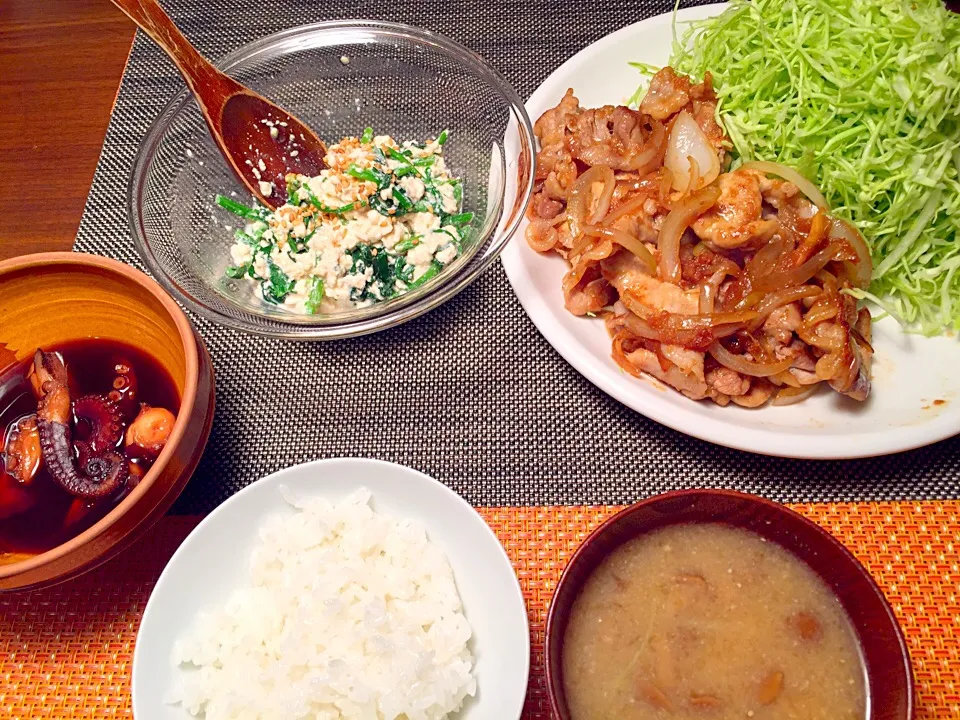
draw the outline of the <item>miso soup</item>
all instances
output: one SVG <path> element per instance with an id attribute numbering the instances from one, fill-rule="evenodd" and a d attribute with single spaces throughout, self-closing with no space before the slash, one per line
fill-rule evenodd
<path id="1" fill-rule="evenodd" d="M 863 720 L 867 714 L 865 673 L 853 629 L 837 598 L 810 567 L 781 547 L 747 531 L 714 524 L 669 526 L 618 547 L 591 575 L 574 603 L 564 639 L 562 659 L 565 692 L 572 720 L 675 720 L 715 718 L 766 720 Z"/>

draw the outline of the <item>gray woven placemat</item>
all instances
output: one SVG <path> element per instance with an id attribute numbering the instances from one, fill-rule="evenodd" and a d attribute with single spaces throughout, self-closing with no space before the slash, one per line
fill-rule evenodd
<path id="1" fill-rule="evenodd" d="M 448 305 L 400 328 L 369 337 L 327 344 L 294 344 L 249 337 L 193 318 L 215 361 L 218 388 L 216 425 L 202 464 L 174 510 L 204 514 L 249 482 L 285 466 L 320 457 L 364 455 L 403 463 L 438 477 L 476 505 L 622 503 L 669 489 L 699 486 L 736 488 L 786 502 L 960 497 L 958 439 L 894 457 L 863 461 L 819 463 L 778 460 L 715 447 L 664 428 L 612 400 L 583 379 L 550 348 L 524 314 L 499 264 Z M 164 6 L 204 54 L 216 58 L 255 38 L 306 22 L 352 17 L 401 21 L 444 33 L 486 56 L 526 98 L 560 62 L 611 31 L 671 8 L 670 0 L 647 0 L 633 4 L 500 0 L 371 0 L 358 4 L 340 0 L 165 0 Z M 127 183 L 137 149 L 151 121 L 183 85 L 168 59 L 140 34 L 132 50 L 77 239 L 76 249 L 113 257 L 142 268 L 131 241 L 125 208 Z"/>

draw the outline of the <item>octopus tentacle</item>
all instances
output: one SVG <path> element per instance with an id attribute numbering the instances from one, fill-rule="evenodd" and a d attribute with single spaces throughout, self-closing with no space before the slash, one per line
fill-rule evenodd
<path id="1" fill-rule="evenodd" d="M 36 415 L 31 415 L 21 419 L 11 427 L 6 439 L 3 450 L 4 470 L 18 482 L 25 485 L 31 482 L 42 465 L 42 453 Z"/>
<path id="2" fill-rule="evenodd" d="M 106 398 L 98 395 L 87 395 L 73 401 L 73 412 L 78 430 L 82 427 L 87 429 L 88 433 L 84 440 L 86 451 L 94 455 L 99 455 L 110 450 L 115 449 L 123 436 L 122 414 L 117 405 Z M 77 443 L 78 450 L 81 443 Z"/>
<path id="3" fill-rule="evenodd" d="M 64 489 L 75 496 L 90 499 L 104 498 L 114 493 L 125 483 L 128 473 L 126 460 L 113 450 L 97 455 L 89 455 L 79 470 L 74 460 L 72 432 L 70 426 L 70 402 L 66 370 L 61 358 L 55 354 L 37 350 L 34 361 L 34 368 L 40 395 L 38 404 L 37 423 L 43 457 L 50 475 Z"/>

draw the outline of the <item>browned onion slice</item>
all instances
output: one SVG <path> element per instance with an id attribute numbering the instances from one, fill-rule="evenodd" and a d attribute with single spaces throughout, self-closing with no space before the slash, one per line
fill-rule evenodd
<path id="1" fill-rule="evenodd" d="M 781 406 L 789 405 L 803 401 L 815 393 L 819 388 L 819 383 L 812 384 L 798 388 L 790 387 L 781 388 L 772 401 L 772 405 Z"/>
<path id="2" fill-rule="evenodd" d="M 807 297 L 813 297 L 822 294 L 823 290 L 810 284 L 778 290 L 766 295 L 754 309 L 758 314 L 758 318 L 752 322 L 750 329 L 754 330 L 760 326 L 774 310 Z"/>
<path id="3" fill-rule="evenodd" d="M 764 161 L 753 161 L 742 164 L 742 169 L 753 169 L 778 176 L 796 185 L 807 198 L 822 210 L 827 210 L 827 203 L 823 195 L 815 185 L 796 170 L 776 162 Z"/>
<path id="4" fill-rule="evenodd" d="M 657 264 L 653 255 L 639 239 L 625 232 L 611 228 L 603 227 L 588 226 L 585 230 L 585 234 L 607 237 L 614 242 L 625 248 L 640 260 L 651 276 L 656 276 Z"/>
<path id="5" fill-rule="evenodd" d="M 683 234 L 694 220 L 712 206 L 720 196 L 720 188 L 711 184 L 689 195 L 676 204 L 666 217 L 659 231 L 658 246 L 660 253 L 659 269 L 662 280 L 679 285 L 681 280 L 681 270 L 679 252 L 680 244 Z"/>
<path id="6" fill-rule="evenodd" d="M 770 377 L 786 370 L 792 365 L 794 358 L 789 357 L 775 363 L 760 363 L 732 353 L 717 342 L 713 342 L 707 351 L 723 366 L 745 375 L 756 377 Z"/>
<path id="7" fill-rule="evenodd" d="M 590 224 L 597 224 L 606 214 L 616 185 L 612 169 L 607 166 L 599 165 L 590 168 L 579 176 L 571 189 L 567 206 L 567 212 L 571 225 L 571 235 L 575 237 L 581 233 L 583 225 L 588 221 L 587 214 L 592 198 L 592 187 L 595 182 L 602 182 L 604 186 L 598 199 L 597 206 L 591 214 L 589 220 Z"/>
<path id="8" fill-rule="evenodd" d="M 706 328 L 679 330 L 670 329 L 666 330 L 660 330 L 651 326 L 647 321 L 631 313 L 627 313 L 620 318 L 625 328 L 635 336 L 668 344 L 679 345 L 694 350 L 705 351 L 713 341 L 730 336 L 742 329 L 742 323 L 735 323 Z"/>
<path id="9" fill-rule="evenodd" d="M 805 284 L 821 270 L 836 258 L 843 251 L 838 242 L 833 242 L 825 248 L 819 251 L 808 260 L 798 267 L 784 271 L 772 273 L 755 278 L 754 283 L 754 289 L 761 291 L 771 291 L 782 287 Z"/>
<path id="10" fill-rule="evenodd" d="M 870 252 L 862 235 L 850 224 L 842 220 L 833 217 L 831 224 L 830 233 L 830 238 L 838 238 L 847 242 L 858 258 L 855 262 L 843 261 L 843 266 L 846 271 L 850 281 L 854 286 L 863 289 L 868 287 L 872 278 L 873 266 Z"/>

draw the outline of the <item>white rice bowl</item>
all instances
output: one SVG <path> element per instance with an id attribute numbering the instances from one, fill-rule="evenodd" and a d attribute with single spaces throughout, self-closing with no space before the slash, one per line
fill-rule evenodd
<path id="1" fill-rule="evenodd" d="M 270 518 L 261 529 L 250 563 L 250 584 L 235 590 L 224 605 L 201 614 L 189 633 L 175 643 L 173 662 L 181 667 L 180 681 L 167 700 L 206 720 L 296 720 L 300 718 L 366 720 L 435 720 L 457 711 L 467 697 L 475 694 L 474 660 L 468 646 L 471 633 L 447 558 L 416 523 L 373 512 L 368 491 L 360 489 L 337 503 L 324 499 L 302 500 L 285 491 L 285 499 L 301 512 Z"/>

